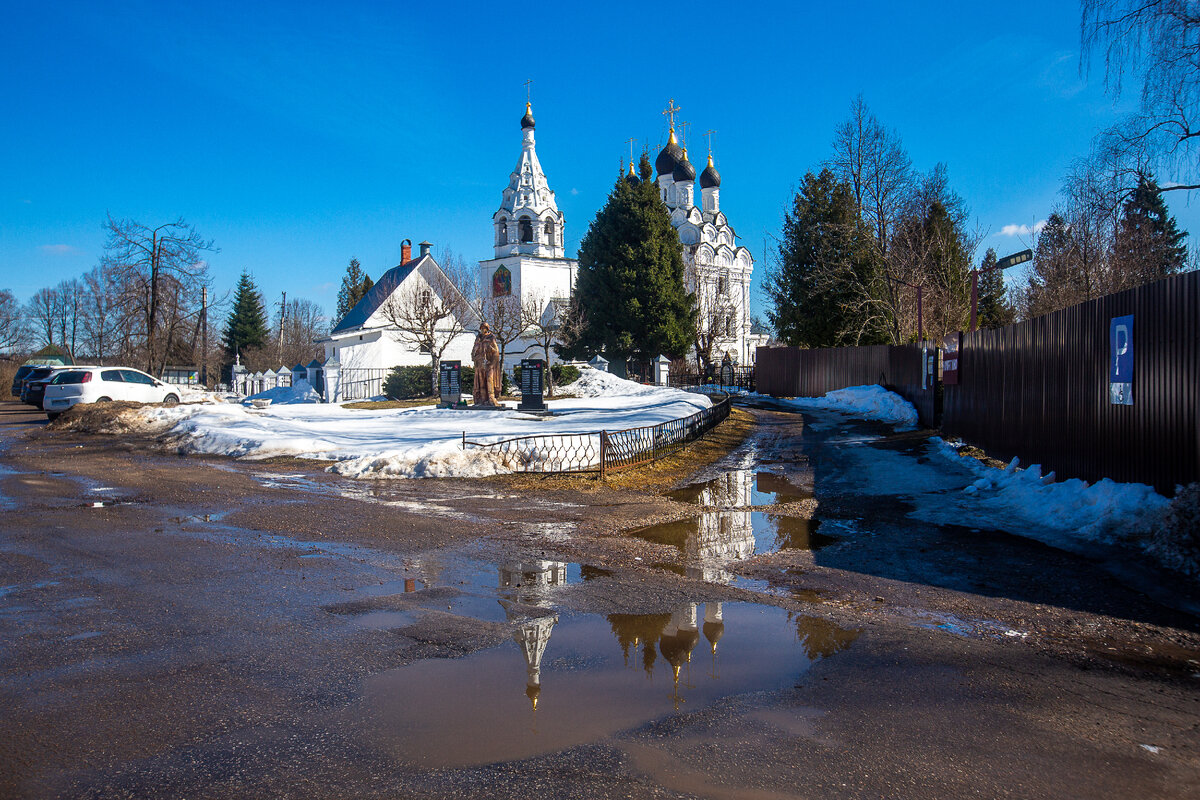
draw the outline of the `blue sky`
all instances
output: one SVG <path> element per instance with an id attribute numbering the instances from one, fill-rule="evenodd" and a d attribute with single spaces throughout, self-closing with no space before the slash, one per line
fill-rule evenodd
<path id="1" fill-rule="evenodd" d="M 761 310 L 764 252 L 801 177 L 828 156 L 834 128 L 859 92 L 883 123 L 899 133 L 919 170 L 945 162 L 953 185 L 1001 255 L 1025 248 L 1030 238 L 1003 234 L 1006 226 L 1032 226 L 1050 213 L 1067 167 L 1123 108 L 1104 94 L 1098 76 L 1079 76 L 1079 5 L 1069 2 L 944 5 L 940 3 L 694 3 L 685 5 L 524 3 L 161 3 L 119 0 L 105 3 L 9 3 L 0 37 L 0 284 L 24 301 L 37 289 L 91 269 L 103 251 L 105 214 L 155 225 L 182 216 L 221 249 L 209 259 L 220 295 L 248 269 L 270 303 L 282 293 L 315 301 L 332 313 L 338 284 L 352 255 L 375 277 L 398 262 L 403 238 L 449 246 L 471 261 L 491 257 L 491 217 L 519 153 L 526 80 L 531 79 L 540 158 L 566 218 L 568 253 L 573 253 L 611 186 L 631 136 L 656 154 L 668 132 L 662 110 L 673 97 L 690 125 L 689 152 L 703 164 L 705 130 L 714 129 L 714 153 L 722 178 L 722 208 L 757 261 L 755 307 Z M 1167 199 L 1182 228 L 1200 232 L 1200 211 L 1176 194 Z"/>

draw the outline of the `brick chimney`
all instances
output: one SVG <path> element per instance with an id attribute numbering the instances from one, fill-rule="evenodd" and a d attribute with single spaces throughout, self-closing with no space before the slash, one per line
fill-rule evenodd
<path id="1" fill-rule="evenodd" d="M 411 260 L 411 240 L 405 238 L 401 245 L 401 265 Z"/>

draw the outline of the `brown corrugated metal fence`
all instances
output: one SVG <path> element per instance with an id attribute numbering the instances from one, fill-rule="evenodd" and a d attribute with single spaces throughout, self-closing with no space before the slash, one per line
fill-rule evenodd
<path id="1" fill-rule="evenodd" d="M 1170 495 L 1176 486 L 1200 480 L 1200 272 L 1192 272 L 1105 297 L 1007 327 L 963 334 L 957 385 L 944 385 L 940 425 L 945 434 L 959 437 L 1004 460 L 1018 455 L 1024 464 L 1041 463 L 1043 471 L 1093 481 L 1103 478 L 1149 484 Z M 833 390 L 861 384 L 880 384 L 904 396 L 916 406 L 923 424 L 936 427 L 934 391 L 922 388 L 921 347 L 871 347 L 806 350 L 784 347 L 757 349 L 756 376 L 759 392 L 776 396 L 819 396 Z M 1114 317 L 1133 315 L 1133 405 L 1112 405 L 1109 393 L 1110 325 Z"/>
<path id="2" fill-rule="evenodd" d="M 964 334 L 958 385 L 945 385 L 942 431 L 978 445 L 999 458 L 1019 456 L 1025 464 L 1038 463 L 1062 477 L 1077 477 L 1092 481 L 1105 477 L 1154 485 L 1160 492 L 1173 493 L 1174 486 L 1200 479 L 1200 273 L 1188 273 L 1108 296 L 1005 328 Z M 1110 324 L 1113 318 L 1133 314 L 1133 405 L 1113 405 L 1109 396 Z"/>
<path id="3" fill-rule="evenodd" d="M 919 345 L 891 346 L 880 345 L 862 347 L 807 349 L 788 347 L 757 348 L 755 365 L 755 378 L 758 392 L 783 397 L 818 397 L 835 390 L 853 386 L 879 384 L 910 400 L 917 409 L 922 425 L 935 425 L 935 390 L 922 387 L 922 349 Z"/>

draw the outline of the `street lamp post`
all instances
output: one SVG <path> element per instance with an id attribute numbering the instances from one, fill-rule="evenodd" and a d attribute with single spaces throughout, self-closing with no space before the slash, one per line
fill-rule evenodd
<path id="1" fill-rule="evenodd" d="M 985 270 L 976 268 L 971 271 L 971 306 L 970 331 L 974 333 L 977 329 L 978 281 L 980 273 L 1006 269 L 1012 266 L 1031 260 L 1033 250 L 1027 249 L 999 260 L 996 265 Z"/>

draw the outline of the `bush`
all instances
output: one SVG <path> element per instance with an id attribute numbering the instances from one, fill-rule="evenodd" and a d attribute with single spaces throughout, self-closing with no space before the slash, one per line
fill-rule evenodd
<path id="1" fill-rule="evenodd" d="M 383 392 L 391 400 L 405 400 L 432 396 L 431 367 L 425 364 L 424 366 L 400 366 L 394 367 L 385 380 L 383 386 Z"/>
<path id="2" fill-rule="evenodd" d="M 474 383 L 475 368 L 472 366 L 461 366 L 460 371 L 460 380 L 461 392 L 464 394 L 472 394 Z"/>
<path id="3" fill-rule="evenodd" d="M 566 386 L 576 381 L 580 376 L 580 370 L 573 365 L 553 364 L 550 369 L 555 386 Z"/>
<path id="4" fill-rule="evenodd" d="M 1155 536 L 1154 547 L 1172 566 L 1189 575 L 1200 578 L 1200 483 L 1193 483 L 1178 491 L 1165 513 L 1162 527 Z"/>

